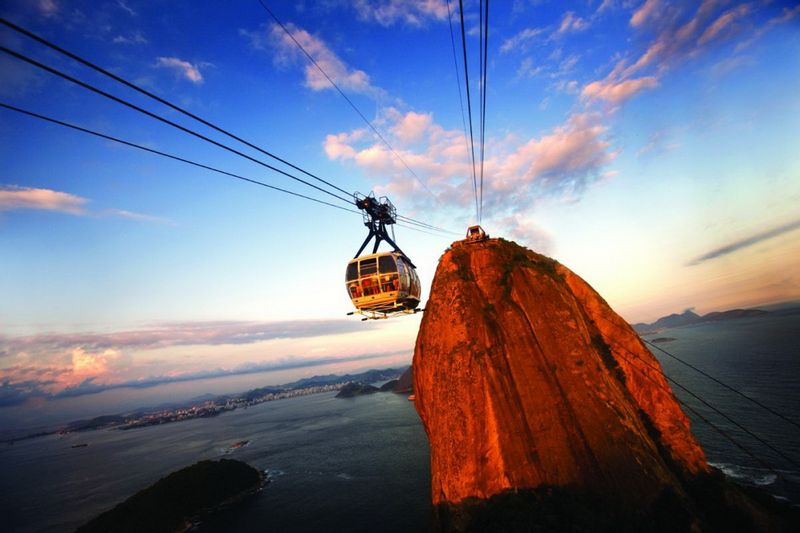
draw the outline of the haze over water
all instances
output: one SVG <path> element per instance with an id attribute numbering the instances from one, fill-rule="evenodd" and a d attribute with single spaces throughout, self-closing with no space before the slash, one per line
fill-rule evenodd
<path id="1" fill-rule="evenodd" d="M 342 400 L 328 393 L 271 402 L 214 417 L 127 431 L 105 430 L 34 439 L 0 447 L 0 505 L 11 531 L 68 531 L 177 469 L 203 459 L 233 457 L 269 472 L 273 480 L 258 497 L 208 520 L 207 531 L 261 531 L 268 525 L 278 531 L 414 531 L 426 528 L 430 510 L 430 477 L 427 439 L 411 402 L 396 394 L 379 394 Z M 759 317 L 670 329 L 648 337 L 670 337 L 676 340 L 659 345 L 791 418 L 800 406 L 800 361 L 794 336 L 800 325 L 800 315 Z M 693 430 L 708 454 L 708 460 L 742 482 L 759 485 L 780 496 L 800 503 L 800 472 L 678 389 L 676 394 L 778 471 L 778 477 L 692 415 Z M 654 350 L 667 374 L 793 458 L 800 457 L 800 431 Z M 249 439 L 249 445 L 226 455 L 231 443 Z M 72 449 L 70 445 L 87 442 L 89 447 Z"/>

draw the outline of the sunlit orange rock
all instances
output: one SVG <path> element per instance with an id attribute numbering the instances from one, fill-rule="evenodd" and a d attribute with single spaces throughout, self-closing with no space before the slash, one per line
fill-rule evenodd
<path id="1" fill-rule="evenodd" d="M 691 433 L 689 421 L 670 390 L 659 364 L 632 329 L 585 281 L 557 262 L 500 238 L 474 243 L 455 243 L 440 260 L 416 343 L 413 365 L 415 404 L 430 440 L 432 500 L 439 511 L 443 529 L 482 530 L 468 514 L 459 517 L 459 510 L 531 489 L 534 502 L 543 494 L 574 499 L 624 514 L 638 513 L 645 522 L 650 509 L 660 509 L 686 525 L 695 524 L 686 483 L 710 472 L 704 453 Z M 457 515 L 447 518 L 448 509 Z"/>

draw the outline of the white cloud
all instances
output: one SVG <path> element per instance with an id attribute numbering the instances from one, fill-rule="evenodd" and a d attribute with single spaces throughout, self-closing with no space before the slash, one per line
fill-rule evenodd
<path id="1" fill-rule="evenodd" d="M 0 211 L 35 210 L 51 211 L 80 216 L 95 216 L 114 217 L 151 222 L 172 223 L 167 219 L 120 209 L 108 209 L 97 211 L 91 211 L 87 209 L 88 199 L 77 195 L 50 189 L 0 185 Z"/>
<path id="2" fill-rule="evenodd" d="M 37 6 L 38 10 L 43 16 L 48 17 L 52 17 L 56 15 L 60 11 L 60 7 L 56 1 L 57 0 L 37 0 Z"/>
<path id="3" fill-rule="evenodd" d="M 500 48 L 501 53 L 505 53 L 520 50 L 525 50 L 533 39 L 544 33 L 545 30 L 540 28 L 527 28 L 504 41 Z"/>
<path id="4" fill-rule="evenodd" d="M 298 62 L 304 65 L 305 86 L 315 91 L 335 89 L 321 71 L 307 59 L 294 41 L 298 42 L 336 84 L 344 90 L 375 96 L 382 96 L 385 92 L 372 85 L 369 77 L 364 71 L 349 67 L 337 54 L 333 52 L 323 40 L 290 23 L 285 25 L 291 34 L 290 37 L 279 25 L 273 24 L 254 32 L 240 29 L 240 34 L 249 38 L 253 47 L 262 51 L 272 47 L 276 52 L 274 58 L 277 63 Z"/>
<path id="5" fill-rule="evenodd" d="M 653 35 L 644 52 L 633 60 L 630 55 L 619 59 L 609 74 L 603 79 L 590 82 L 582 89 L 582 96 L 587 100 L 604 101 L 616 105 L 644 91 L 657 87 L 662 76 L 673 67 L 704 52 L 709 47 L 740 32 L 744 28 L 753 29 L 753 22 L 749 17 L 754 11 L 752 4 L 743 4 L 725 11 L 720 12 L 726 2 L 722 0 L 705 0 L 701 2 L 685 4 L 666 4 L 659 0 L 646 0 L 632 15 L 629 23 L 643 35 Z M 762 30 L 754 30 L 757 35 Z"/>
<path id="6" fill-rule="evenodd" d="M 697 41 L 698 45 L 703 45 L 729 31 L 736 21 L 750 13 L 751 9 L 748 4 L 744 4 L 724 13 L 709 26 L 706 29 Z"/>
<path id="7" fill-rule="evenodd" d="M 485 203 L 496 207 L 498 213 L 530 205 L 532 198 L 554 194 L 580 195 L 586 184 L 596 179 L 603 167 L 616 157 L 605 137 L 606 130 L 597 114 L 582 113 L 572 115 L 563 123 L 542 136 L 523 141 L 516 138 L 488 139 L 484 174 L 489 177 L 484 189 Z M 432 115 L 390 109 L 384 110 L 382 117 L 393 134 L 389 140 L 407 163 L 419 174 L 433 194 L 468 209 L 472 204 L 472 167 L 462 131 L 445 129 L 434 121 Z M 428 195 L 419 195 L 419 184 L 409 176 L 406 169 L 385 146 L 375 141 L 362 129 L 328 135 L 323 148 L 330 159 L 355 164 L 374 180 L 376 191 L 402 197 L 410 206 L 429 201 Z M 511 193 L 521 202 L 505 201 Z M 408 144 L 414 140 L 416 149 L 410 149 Z"/>
<path id="8" fill-rule="evenodd" d="M 181 59 L 173 57 L 157 57 L 156 67 L 162 67 L 171 69 L 188 80 L 196 84 L 200 84 L 203 83 L 203 77 L 197 65 Z"/>
<path id="9" fill-rule="evenodd" d="M 533 59 L 530 57 L 526 57 L 521 63 L 516 73 L 517 77 L 522 78 L 532 78 L 542 73 L 543 71 L 543 67 L 539 65 L 535 65 Z"/>
<path id="10" fill-rule="evenodd" d="M 633 14 L 630 20 L 630 26 L 637 27 L 643 25 L 644 23 L 653 18 L 661 6 L 661 0 L 646 0 Z"/>
<path id="11" fill-rule="evenodd" d="M 608 79 L 604 80 L 591 82 L 584 87 L 581 93 L 583 97 L 588 99 L 603 100 L 615 105 L 620 104 L 642 91 L 646 89 L 651 89 L 658 86 L 658 81 L 655 77 L 650 76 L 635 79 L 619 80 Z"/>
<path id="12" fill-rule="evenodd" d="M 130 7 L 122 0 L 117 0 L 117 4 L 121 10 L 122 10 L 127 13 L 131 16 L 136 16 L 137 12 Z"/>
<path id="13" fill-rule="evenodd" d="M 447 0 L 356 0 L 352 5 L 361 20 L 374 22 L 387 27 L 399 22 L 418 27 L 428 20 L 445 21 L 448 16 Z"/>
<path id="14" fill-rule="evenodd" d="M 112 42 L 116 44 L 129 44 L 133 45 L 140 44 L 146 44 L 149 42 L 140 31 L 136 31 L 127 36 L 123 35 L 118 35 L 113 38 Z"/>
<path id="15" fill-rule="evenodd" d="M 561 23 L 557 32 L 560 34 L 582 31 L 589 27 L 589 23 L 584 19 L 578 16 L 573 12 L 569 11 L 564 14 Z"/>
<path id="16" fill-rule="evenodd" d="M 85 206 L 87 199 L 67 193 L 49 189 L 18 187 L 14 186 L 4 187 L 0 186 L 0 211 L 6 211 L 28 209 L 54 211 L 77 215 L 82 215 L 87 213 Z"/>

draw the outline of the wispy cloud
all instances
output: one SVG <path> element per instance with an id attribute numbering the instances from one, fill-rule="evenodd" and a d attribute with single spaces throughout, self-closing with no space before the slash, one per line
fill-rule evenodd
<path id="1" fill-rule="evenodd" d="M 619 104 L 629 99 L 639 93 L 647 89 L 651 89 L 658 86 L 658 81 L 656 77 L 652 76 L 646 76 L 641 78 L 620 80 L 607 79 L 592 82 L 586 85 L 581 92 L 582 96 L 588 99 L 597 99 L 606 101 L 615 104 Z"/>
<path id="2" fill-rule="evenodd" d="M 321 357 L 312 356 L 266 355 L 264 360 L 229 365 L 205 370 L 197 370 L 202 361 L 190 364 L 178 361 L 148 361 L 145 355 L 148 351 L 191 347 L 192 353 L 206 347 L 225 347 L 235 353 L 238 347 L 265 342 L 320 338 L 364 331 L 361 322 L 346 320 L 303 320 L 274 322 L 236 321 L 165 322 L 140 329 L 111 332 L 46 333 L 24 336 L 0 336 L 0 404 L 18 404 L 34 394 L 50 398 L 91 393 L 122 387 L 147 387 L 168 382 L 304 367 L 376 357 L 387 354 L 345 354 Z"/>
<path id="3" fill-rule="evenodd" d="M 149 41 L 144 36 L 140 31 L 136 31 L 128 35 L 118 35 L 113 38 L 112 42 L 116 44 L 135 45 L 139 45 L 148 44 Z"/>
<path id="4" fill-rule="evenodd" d="M 50 189 L 18 187 L 14 186 L 0 186 L 0 211 L 5 211 L 29 209 L 43 210 L 61 212 L 76 215 L 88 214 L 84 206 L 88 203 L 87 199 L 71 194 Z"/>
<path id="5" fill-rule="evenodd" d="M 37 210 L 58 212 L 78 216 L 116 217 L 149 222 L 172 223 L 169 219 L 120 209 L 110 209 L 88 210 L 89 199 L 69 193 L 48 189 L 0 185 L 0 211 Z"/>
<path id="6" fill-rule="evenodd" d="M 289 35 L 277 24 L 268 25 L 255 32 L 240 29 L 240 34 L 248 38 L 254 48 L 264 50 L 275 50 L 274 61 L 279 64 L 297 63 L 304 65 L 305 86 L 313 91 L 334 90 L 334 88 L 322 72 L 307 59 L 294 40 L 301 44 L 308 53 L 334 82 L 344 90 L 375 96 L 385 94 L 382 90 L 372 85 L 369 75 L 362 70 L 352 68 L 334 52 L 330 48 L 324 41 L 291 23 L 285 24 L 291 35 Z"/>
<path id="7" fill-rule="evenodd" d="M 635 10 L 629 22 L 631 26 L 636 27 L 641 26 L 650 19 L 654 18 L 662 4 L 661 0 L 647 0 L 641 4 L 639 8 Z"/>
<path id="8" fill-rule="evenodd" d="M 427 20 L 445 21 L 448 15 L 447 0 L 356 0 L 352 4 L 360 20 L 374 22 L 386 27 L 391 26 L 399 22 L 414 26 L 422 26 Z"/>
<path id="9" fill-rule="evenodd" d="M 137 12 L 128 5 L 127 3 L 122 0 L 117 0 L 117 5 L 120 9 L 126 13 L 131 16 L 136 16 Z"/>
<path id="10" fill-rule="evenodd" d="M 248 344 L 267 340 L 311 337 L 357 331 L 361 328 L 360 323 L 346 320 L 312 320 L 306 321 L 266 322 L 234 321 L 170 322 L 157 324 L 150 328 L 106 333 L 43 334 L 19 337 L 0 336 L 0 357 L 11 357 L 21 352 L 47 354 L 62 353 L 77 349 L 99 352 L 107 349 L 122 350 L 132 348 L 148 350 L 174 346 L 203 345 Z"/>
<path id="11" fill-rule="evenodd" d="M 65 373 L 53 368 L 41 369 L 37 368 L 15 367 L 4 369 L 6 375 L 0 382 L 0 408 L 23 404 L 32 398 L 56 399 L 83 396 L 121 388 L 149 388 L 164 384 L 185 382 L 241 375 L 305 368 L 403 355 L 404 351 L 392 352 L 376 352 L 342 356 L 312 357 L 289 356 L 268 362 L 248 362 L 229 368 L 217 368 L 208 370 L 165 375 L 155 375 L 133 380 L 113 381 L 103 381 L 97 376 L 89 376 L 74 384 L 63 387 L 57 387 L 59 377 Z"/>
<path id="12" fill-rule="evenodd" d="M 46 17 L 52 17 L 58 14 L 60 10 L 60 7 L 56 0 L 37 0 L 36 5 L 38 10 L 40 14 Z"/>
<path id="13" fill-rule="evenodd" d="M 737 251 L 800 228 L 800 220 L 797 220 L 763 232 L 734 242 L 712 250 L 688 262 L 686 266 L 693 266 L 733 253 Z"/>
<path id="14" fill-rule="evenodd" d="M 591 113 L 576 113 L 569 116 L 564 122 L 543 135 L 525 140 L 514 137 L 488 140 L 485 172 L 493 177 L 484 202 L 496 205 L 500 213 L 505 213 L 505 206 L 518 204 L 528 209 L 532 198 L 555 194 L 577 195 L 617 156 L 606 136 L 607 128 L 602 125 L 600 115 Z M 431 191 L 443 200 L 458 202 L 463 207 L 469 207 L 471 200 L 471 168 L 461 130 L 446 130 L 428 114 L 422 115 L 390 108 L 383 113 L 379 120 L 391 132 L 390 141 L 406 162 L 424 176 Z M 327 136 L 323 144 L 329 159 L 354 163 L 377 181 L 389 177 L 377 184 L 376 191 L 402 196 L 406 202 L 419 202 L 419 185 L 408 177 L 406 168 L 385 146 L 373 140 L 363 128 Z M 520 202 L 509 201 L 508 194 L 520 195 Z M 412 148 L 409 142 L 412 138 L 415 144 Z"/>
<path id="15" fill-rule="evenodd" d="M 204 80 L 198 65 L 175 57 L 157 57 L 156 66 L 158 67 L 171 69 L 182 77 L 190 81 L 195 84 L 202 84 Z"/>
<path id="16" fill-rule="evenodd" d="M 574 13 L 575 12 L 567 11 L 564 15 L 557 31 L 557 33 L 562 34 L 573 32 L 577 32 L 585 30 L 589 27 L 589 22 Z"/>
<path id="17" fill-rule="evenodd" d="M 647 0 L 631 15 L 630 24 L 641 36 L 654 36 L 640 55 L 627 55 L 618 60 L 609 74 L 604 78 L 587 83 L 581 93 L 586 101 L 602 101 L 616 106 L 642 92 L 658 87 L 660 80 L 670 69 L 687 60 L 698 56 L 713 46 L 748 31 L 753 32 L 755 10 L 752 4 L 746 3 L 727 9 L 724 1 L 708 0 L 694 4 L 684 4 L 665 2 L 661 0 Z"/>
<path id="18" fill-rule="evenodd" d="M 542 35 L 546 31 L 542 28 L 526 28 L 504 41 L 503 42 L 500 48 L 501 53 L 505 53 L 527 49 L 534 39 Z"/>

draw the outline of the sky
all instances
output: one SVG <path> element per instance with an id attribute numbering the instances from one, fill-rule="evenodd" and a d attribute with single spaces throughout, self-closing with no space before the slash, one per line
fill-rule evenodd
<path id="1" fill-rule="evenodd" d="M 693 307 L 699 313 L 800 299 L 800 7 L 796 2 L 750 1 L 591 0 L 572 2 L 515 0 L 490 4 L 482 226 L 488 231 L 555 258 L 587 280 L 625 319 L 636 323 Z M 290 381 L 303 375 L 410 364 L 420 315 L 367 323 L 345 315 L 351 308 L 343 283 L 344 268 L 367 234 L 359 215 L 278 192 L 0 109 L 0 424 L 21 426 L 45 419 L 43 413 L 99 413 L 132 390 L 141 392 L 131 402 L 197 393 L 245 385 L 231 376 L 253 376 L 252 385 Z M 236 2 L 9 0 L 0 7 L 1 16 L 220 126 L 347 191 L 388 195 L 401 214 L 454 232 L 447 234 L 396 227 L 397 242 L 414 261 L 423 283 L 423 306 L 440 254 L 476 220 L 471 164 L 459 90 L 466 99 L 457 2 L 452 2 L 453 42 L 446 0 L 264 1 L 292 33 L 289 37 L 257 0 Z M 333 203 L 343 202 L 6 55 L 0 53 L 0 102 Z M 0 44 L 260 159 L 265 157 L 3 26 Z M 479 2 L 467 0 L 464 10 L 473 115 L 478 115 Z M 367 124 L 296 46 L 296 38 L 371 124 Z"/>

